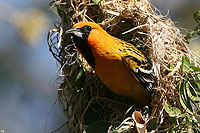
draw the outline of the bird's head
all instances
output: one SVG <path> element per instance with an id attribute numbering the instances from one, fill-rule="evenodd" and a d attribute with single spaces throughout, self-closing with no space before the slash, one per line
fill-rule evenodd
<path id="1" fill-rule="evenodd" d="M 93 47 L 95 47 L 101 44 L 101 43 L 98 42 L 104 38 L 105 38 L 104 34 L 109 35 L 106 31 L 105 31 L 97 24 L 93 22 L 79 22 L 72 26 L 72 28 L 66 31 L 66 34 L 73 36 L 73 40 L 75 44 L 78 49 L 82 54 L 91 66 L 94 68 L 95 64 L 95 59 L 93 55 Z"/>
<path id="2" fill-rule="evenodd" d="M 102 29 L 99 25 L 93 22 L 79 22 L 72 26 L 72 28 L 66 31 L 66 33 L 72 35 L 73 37 L 85 40 L 89 40 L 91 38 L 93 39 L 97 39 L 96 38 L 95 36 L 101 34 L 102 36 L 102 32 L 104 35 L 104 33 L 108 33 Z M 90 38 L 89 37 L 90 35 Z"/>

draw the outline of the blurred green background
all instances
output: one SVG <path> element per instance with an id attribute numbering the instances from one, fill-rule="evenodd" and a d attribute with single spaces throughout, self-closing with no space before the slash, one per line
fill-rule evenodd
<path id="1" fill-rule="evenodd" d="M 54 28 L 53 25 L 54 21 L 60 21 L 55 12 L 48 6 L 49 0 L 0 0 L 0 75 L 0 133 L 3 131 L 6 133 L 44 133 L 46 127 L 46 132 L 50 132 L 54 130 L 64 123 L 67 120 L 59 107 L 58 103 L 54 104 L 56 99 L 58 86 L 60 81 L 56 79 L 57 77 L 58 68 L 56 65 L 56 61 L 48 50 L 47 40 L 46 39 L 48 30 Z M 194 28 L 197 24 L 193 19 L 192 15 L 194 11 L 200 10 L 200 0 L 152 0 L 153 4 L 165 14 L 169 12 L 169 16 L 176 24 L 180 28 L 189 30 Z M 195 51 L 200 52 L 200 42 L 196 35 L 189 46 Z M 67 130 L 65 127 L 56 133 L 61 133 Z"/>

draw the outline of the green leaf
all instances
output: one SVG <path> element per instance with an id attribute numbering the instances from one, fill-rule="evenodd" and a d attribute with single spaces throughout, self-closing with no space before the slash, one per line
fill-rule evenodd
<path id="1" fill-rule="evenodd" d="M 185 113 L 184 116 L 186 124 L 186 125 L 190 124 L 190 118 L 189 114 Z"/>
<path id="2" fill-rule="evenodd" d="M 99 121 L 95 122 L 89 125 L 84 131 L 84 133 L 107 133 L 108 129 L 110 125 L 109 123 L 102 121 Z"/>
<path id="3" fill-rule="evenodd" d="M 185 72 L 189 70 L 190 68 L 190 63 L 189 59 L 185 56 L 183 56 L 182 59 L 182 68 L 183 72 Z"/>
<path id="4" fill-rule="evenodd" d="M 199 91 L 199 87 L 198 86 L 195 82 L 196 81 L 191 80 L 189 81 L 188 82 L 188 87 L 186 88 L 187 90 L 187 92 L 191 100 L 198 102 L 200 101 L 200 98 L 197 92 Z"/>
<path id="5" fill-rule="evenodd" d="M 92 0 L 95 4 L 99 4 L 102 0 Z"/>
<path id="6" fill-rule="evenodd" d="M 200 119 L 198 123 L 198 121 L 195 123 L 193 123 L 193 127 L 192 127 L 195 132 L 195 133 L 199 133 L 200 131 L 199 124 L 198 124 L 200 121 Z"/>
<path id="7" fill-rule="evenodd" d="M 192 31 L 188 33 L 187 34 L 184 38 L 187 40 L 192 38 L 194 36 L 195 32 L 196 31 Z"/>
<path id="8" fill-rule="evenodd" d="M 84 93 L 83 85 L 84 87 L 85 75 L 84 70 L 81 68 L 72 86 L 74 89 L 74 93 L 72 94 L 78 98 L 79 98 L 79 97 L 82 93 L 83 91 Z"/>
<path id="9" fill-rule="evenodd" d="M 199 96 L 200 94 L 200 74 L 199 73 L 194 75 L 195 81 L 196 85 L 197 83 L 198 88 L 197 92 Z"/>
<path id="10" fill-rule="evenodd" d="M 190 83 L 192 88 L 194 88 L 195 93 L 199 96 L 200 96 L 200 88 L 198 84 L 199 81 L 197 80 L 190 80 L 189 83 Z"/>
<path id="11" fill-rule="evenodd" d="M 79 86 L 83 86 L 83 84 L 85 77 L 84 70 L 82 69 L 81 68 L 72 86 L 74 88 L 78 88 Z"/>
<path id="12" fill-rule="evenodd" d="M 193 17 L 196 22 L 199 23 L 200 23 L 200 11 L 197 11 L 193 13 Z"/>
<path id="13" fill-rule="evenodd" d="M 193 71 L 196 72 L 200 72 L 200 67 L 197 67 L 193 65 L 190 65 L 190 69 L 191 67 Z"/>
<path id="14" fill-rule="evenodd" d="M 199 27 L 196 31 L 199 36 L 200 34 L 200 29 Z"/>
<path id="15" fill-rule="evenodd" d="M 182 80 L 179 87 L 179 94 L 180 102 L 182 106 L 188 113 L 193 114 L 193 110 L 191 105 L 189 97 L 186 90 L 186 86 L 188 86 L 188 83 L 187 85 L 185 80 Z"/>
<path id="16" fill-rule="evenodd" d="M 164 107 L 165 111 L 169 114 L 170 117 L 175 117 L 180 115 L 181 113 L 181 112 L 178 108 L 174 107 L 169 106 L 171 105 L 165 104 Z"/>

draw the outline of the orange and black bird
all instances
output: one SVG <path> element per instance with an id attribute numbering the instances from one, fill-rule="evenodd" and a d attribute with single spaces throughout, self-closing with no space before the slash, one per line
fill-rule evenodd
<path id="1" fill-rule="evenodd" d="M 66 31 L 66 33 L 71 35 L 76 46 L 78 50 L 83 56 L 91 67 L 93 68 L 100 79 L 110 90 L 117 94 L 127 96 L 133 99 L 136 106 L 142 106 L 146 105 L 150 102 L 150 98 L 153 87 L 154 87 L 155 79 L 154 75 L 152 71 L 149 67 L 150 65 L 148 61 L 142 52 L 137 49 L 134 45 L 112 36 L 109 34 L 102 28 L 97 24 L 93 22 L 80 22 L 75 24 L 72 28 Z"/>

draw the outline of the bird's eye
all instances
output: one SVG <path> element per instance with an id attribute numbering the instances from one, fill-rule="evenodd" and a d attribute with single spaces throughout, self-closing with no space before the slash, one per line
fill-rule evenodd
<path id="1" fill-rule="evenodd" d="M 87 26 L 87 31 L 91 31 L 92 29 L 92 27 L 91 26 Z"/>

